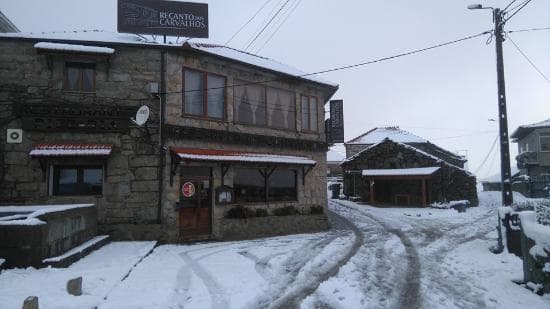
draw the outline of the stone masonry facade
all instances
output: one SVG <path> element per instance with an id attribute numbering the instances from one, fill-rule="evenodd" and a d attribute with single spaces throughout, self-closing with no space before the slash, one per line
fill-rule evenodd
<path id="1" fill-rule="evenodd" d="M 321 206 L 326 210 L 326 150 L 323 105 L 335 91 L 334 87 L 288 77 L 282 78 L 278 73 L 180 47 L 139 45 L 99 42 L 86 44 L 105 46 L 115 49 L 114 54 L 106 56 L 66 53 L 39 53 L 33 46 L 38 40 L 22 40 L 1 38 L 0 45 L 0 127 L 2 134 L 0 141 L 0 204 L 75 203 L 92 203 L 98 205 L 98 228 L 101 233 L 108 233 L 115 239 L 154 239 L 167 242 L 179 241 L 178 214 L 174 207 L 179 197 L 179 176 L 171 177 L 171 165 L 170 147 L 237 150 L 251 152 L 303 156 L 318 162 L 302 179 L 302 168 L 297 168 L 298 200 L 289 202 L 247 204 L 246 207 L 271 209 L 291 205 L 303 210 L 312 205 Z M 233 87 L 226 88 L 225 118 L 221 120 L 182 116 L 182 67 L 192 68 L 225 76 L 229 86 L 236 79 L 254 82 L 274 79 L 267 85 L 294 92 L 296 96 L 296 130 L 284 130 L 234 123 Z M 23 127 L 22 121 L 14 111 L 19 104 L 58 104 L 118 106 L 135 110 L 146 104 L 152 112 L 146 129 L 131 125 L 119 132 L 82 132 L 78 130 L 23 130 L 23 143 L 6 143 L 6 129 Z M 57 164 L 102 164 L 104 168 L 102 194 L 90 196 L 53 196 L 49 185 L 50 167 Z M 210 139 L 207 133 L 200 139 L 166 133 L 162 184 L 159 179 L 161 172 L 159 121 L 160 99 L 149 92 L 150 84 L 161 82 L 161 55 L 164 51 L 166 55 L 165 79 L 166 85 L 165 125 L 179 128 L 191 128 L 200 132 L 219 132 L 231 139 L 233 135 L 245 134 L 267 138 L 268 142 L 261 145 L 239 141 L 229 143 Z M 113 150 L 108 158 L 50 158 L 44 161 L 28 156 L 34 144 L 64 142 L 113 144 Z M 95 91 L 90 94 L 64 91 L 64 69 L 66 61 L 85 61 L 95 63 Z M 318 126 L 320 130 L 316 133 L 301 132 L 300 94 L 319 97 Z M 213 238 L 221 238 L 232 233 L 221 228 L 229 205 L 222 206 L 213 203 L 211 219 Z M 212 180 L 214 189 L 221 184 L 221 165 L 214 163 L 207 166 L 212 167 Z M 308 220 L 315 223 L 308 224 L 304 231 L 328 228 L 326 220 Z M 231 183 L 233 168 L 229 168 L 224 179 L 226 185 Z M 269 138 L 288 141 L 279 145 L 271 144 Z M 163 195 L 159 198 L 159 190 L 162 185 Z M 253 231 L 245 237 L 254 237 Z M 311 146 L 301 147 L 302 142 Z"/>

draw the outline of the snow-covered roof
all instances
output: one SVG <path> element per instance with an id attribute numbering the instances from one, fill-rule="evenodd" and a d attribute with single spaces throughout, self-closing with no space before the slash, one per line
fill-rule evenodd
<path id="1" fill-rule="evenodd" d="M 538 128 L 550 128 L 550 118 L 543 121 L 527 125 L 523 125 L 518 127 L 510 136 L 513 140 L 511 141 L 516 142 L 517 142 L 517 140 L 522 138 L 524 137 L 534 130 Z"/>
<path id="2" fill-rule="evenodd" d="M 251 153 L 235 151 L 222 150 L 200 149 L 178 148 L 172 148 L 171 151 L 181 158 L 187 160 L 206 161 L 229 162 L 267 163 L 278 164 L 314 165 L 317 163 L 317 162 L 306 157 L 298 156 Z"/>
<path id="3" fill-rule="evenodd" d="M 269 58 L 245 52 L 226 46 L 202 42 L 195 42 L 185 41 L 182 45 L 182 42 L 175 42 L 161 43 L 145 37 L 133 34 L 128 34 L 97 30 L 84 30 L 82 31 L 48 32 L 32 33 L 0 33 L 0 38 L 8 38 L 59 42 L 72 44 L 72 42 L 80 44 L 107 45 L 125 45 L 152 46 L 176 48 L 185 48 L 240 62 L 257 67 L 298 78 L 311 81 L 332 87 L 337 88 L 337 84 L 324 80 L 313 75 L 307 75 L 307 73 L 290 66 Z"/>
<path id="4" fill-rule="evenodd" d="M 337 150 L 331 148 L 327 153 L 327 162 L 341 162 L 345 160 L 346 159 L 346 155 L 343 153 Z"/>
<path id="5" fill-rule="evenodd" d="M 106 47 L 93 46 L 73 44 L 69 44 L 46 42 L 38 42 L 33 46 L 37 49 L 43 50 L 71 52 L 82 53 L 108 54 L 112 54 L 116 51 L 114 49 Z"/>
<path id="6" fill-rule="evenodd" d="M 94 204 L 59 204 L 57 205 L 39 205 L 17 206 L 0 206 L 0 225 L 36 225 L 45 224 L 45 222 L 36 217 L 49 213 L 64 211 L 77 208 L 90 207 L 94 207 Z"/>
<path id="7" fill-rule="evenodd" d="M 362 170 L 362 175 L 365 176 L 427 176 L 431 175 L 441 168 L 439 167 L 424 167 L 422 168 L 415 168 L 393 169 L 368 169 Z"/>
<path id="8" fill-rule="evenodd" d="M 380 142 L 387 138 L 400 143 L 427 143 L 428 141 L 407 131 L 403 130 L 398 127 L 382 127 L 373 129 L 345 143 L 348 144 L 375 144 Z"/>
<path id="9" fill-rule="evenodd" d="M 29 154 L 30 155 L 35 157 L 40 156 L 108 156 L 112 151 L 112 144 L 82 144 L 70 143 L 68 144 L 36 144 Z"/>

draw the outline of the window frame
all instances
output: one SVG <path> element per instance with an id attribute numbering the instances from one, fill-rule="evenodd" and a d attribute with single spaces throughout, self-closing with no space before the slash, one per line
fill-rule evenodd
<path id="1" fill-rule="evenodd" d="M 51 181 L 49 185 L 51 189 L 50 194 L 52 196 L 102 196 L 105 182 L 105 169 L 103 165 L 65 165 L 53 164 L 51 170 L 52 174 L 50 178 Z M 59 194 L 59 175 L 61 169 L 76 169 L 77 173 L 76 188 L 75 192 L 64 194 Z M 84 188 L 84 183 L 83 178 L 85 169 L 97 169 L 101 170 L 101 192 L 98 194 L 88 192 L 82 188 Z"/>
<path id="2" fill-rule="evenodd" d="M 227 117 L 227 76 L 220 74 L 209 72 L 204 70 L 183 66 L 182 71 L 182 115 L 183 117 L 203 119 L 213 120 L 226 121 Z M 203 113 L 200 115 L 188 113 L 185 110 L 185 72 L 187 71 L 200 72 L 203 84 L 202 95 L 202 103 Z M 208 115 L 208 75 L 224 78 L 224 83 L 223 96 L 224 100 L 222 110 L 223 108 L 223 113 L 222 117 L 214 117 Z"/>
<path id="3" fill-rule="evenodd" d="M 550 134 L 544 133 L 540 134 L 539 135 L 539 148 L 540 152 L 550 152 L 550 148 L 546 149 L 548 150 L 543 150 L 543 146 L 542 139 L 548 139 L 550 142 Z M 549 144 L 550 146 L 550 143 L 548 143 Z"/>
<path id="4" fill-rule="evenodd" d="M 89 62 L 69 61 L 65 61 L 64 72 L 63 90 L 67 92 L 82 93 L 96 93 L 96 79 L 97 71 L 95 62 Z M 78 90 L 70 89 L 69 90 L 68 70 L 69 66 L 71 68 L 77 68 L 79 73 L 79 79 L 78 83 L 79 85 Z M 83 90 L 84 72 L 85 69 L 93 69 L 92 87 L 92 91 Z"/>
<path id="5" fill-rule="evenodd" d="M 244 87 L 249 85 L 256 85 L 264 88 L 263 94 L 264 100 L 264 104 L 266 124 L 265 125 L 252 123 L 242 122 L 234 115 L 238 115 L 237 104 L 237 95 L 236 91 L 233 91 L 233 123 L 240 125 L 253 126 L 263 128 L 293 132 L 297 132 L 298 128 L 297 123 L 298 111 L 296 102 L 297 94 L 296 92 L 291 90 L 278 87 L 263 85 L 253 82 L 249 82 L 244 80 L 236 79 L 243 82 L 243 84 L 238 84 L 231 86 L 234 88 L 239 87 Z M 269 116 L 268 112 L 269 110 L 268 106 L 267 93 L 268 88 L 284 91 L 292 93 L 294 98 L 293 102 L 294 106 L 294 129 L 285 128 L 281 128 L 269 125 Z"/>
<path id="6" fill-rule="evenodd" d="M 319 123 L 319 97 L 310 95 L 304 95 L 302 94 L 300 98 L 300 112 L 301 126 L 301 130 L 302 132 L 311 133 L 320 133 L 321 131 Z M 316 106 L 315 106 L 317 117 L 316 121 L 317 125 L 317 129 L 316 130 L 312 130 L 310 126 L 311 124 L 311 98 L 315 98 L 317 102 Z M 307 128 L 304 128 L 303 115 L 303 105 L 302 107 L 303 102 L 302 98 L 307 98 L 308 112 L 309 110 L 308 115 Z"/>
<path id="7" fill-rule="evenodd" d="M 234 200 L 232 204 L 250 204 L 267 203 L 290 202 L 299 202 L 299 187 L 298 182 L 299 170 L 296 168 L 276 168 L 275 171 L 292 171 L 294 174 L 294 178 L 295 196 L 291 199 L 270 199 L 269 192 L 270 187 L 269 182 L 270 174 L 269 177 L 264 177 L 260 171 L 264 171 L 265 174 L 270 167 L 250 167 L 240 166 L 233 168 L 233 188 Z M 259 173 L 263 178 L 263 186 L 264 194 L 263 199 L 256 201 L 247 201 L 237 200 L 237 193 L 235 189 L 235 174 L 237 170 L 243 170 L 241 169 L 253 170 Z"/>

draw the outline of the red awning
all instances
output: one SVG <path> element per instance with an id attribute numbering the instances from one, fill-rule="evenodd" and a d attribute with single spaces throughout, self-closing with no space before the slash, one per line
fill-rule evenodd
<path id="1" fill-rule="evenodd" d="M 113 145 L 111 144 L 90 144 L 68 143 L 57 143 L 53 144 L 38 144 L 30 151 L 29 155 L 34 157 L 57 156 L 107 156 L 111 153 Z"/>
<path id="2" fill-rule="evenodd" d="M 171 148 L 172 153 L 176 155 L 183 160 L 202 161 L 232 162 L 251 163 L 261 163 L 284 164 L 307 165 L 315 165 L 317 162 L 306 157 L 299 156 L 281 155 L 235 151 L 228 150 L 206 149 L 175 148 Z"/>

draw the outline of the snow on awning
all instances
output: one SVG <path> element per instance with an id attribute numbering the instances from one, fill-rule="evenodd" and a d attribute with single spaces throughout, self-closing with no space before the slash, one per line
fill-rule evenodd
<path id="1" fill-rule="evenodd" d="M 113 147 L 111 144 L 38 144 L 30 151 L 29 155 L 35 157 L 58 156 L 106 156 L 110 155 Z"/>
<path id="2" fill-rule="evenodd" d="M 422 168 L 416 168 L 394 169 L 366 169 L 362 171 L 362 176 L 372 176 L 376 177 L 377 176 L 383 177 L 394 176 L 392 177 L 401 176 L 429 176 L 436 172 L 441 167 L 426 167 Z"/>
<path id="3" fill-rule="evenodd" d="M 171 148 L 172 152 L 180 158 L 185 160 L 200 161 L 234 162 L 247 163 L 262 163 L 283 164 L 306 165 L 315 165 L 317 162 L 306 157 L 298 156 L 280 155 L 256 153 L 251 153 L 235 151 L 223 150 L 199 149 L 177 148 Z"/>
<path id="4" fill-rule="evenodd" d="M 60 52 L 83 53 L 87 53 L 108 55 L 112 54 L 116 51 L 111 48 L 95 46 L 89 46 L 72 44 L 68 44 L 45 42 L 39 42 L 34 45 L 35 49 L 44 50 Z"/>

